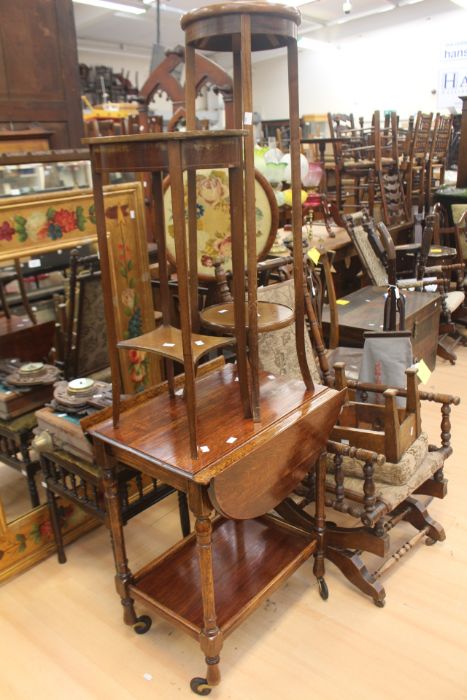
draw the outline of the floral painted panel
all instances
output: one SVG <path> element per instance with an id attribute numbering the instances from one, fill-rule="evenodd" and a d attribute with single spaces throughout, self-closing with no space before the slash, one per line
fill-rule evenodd
<path id="1" fill-rule="evenodd" d="M 0 583 L 29 568 L 39 561 L 54 553 L 56 549 L 49 511 L 46 505 L 33 509 L 25 515 L 7 524 L 2 517 L 3 513 L 0 505 Z M 100 524 L 97 520 L 81 509 L 65 499 L 60 498 L 58 504 L 59 515 L 65 543 L 72 541 L 79 536 Z"/>
<path id="2" fill-rule="evenodd" d="M 42 253 L 86 243 L 96 239 L 96 231 L 92 189 L 17 197 L 0 201 L 0 261 Z"/>
<path id="3" fill-rule="evenodd" d="M 198 276 L 205 279 L 214 279 L 215 275 L 213 264 L 217 257 L 225 258 L 224 266 L 225 270 L 231 270 L 231 240 L 229 178 L 227 169 L 215 169 L 213 170 L 199 170 L 196 174 L 198 254 Z M 256 213 L 256 241 L 258 256 L 264 255 L 272 244 L 276 233 L 274 223 L 277 213 L 277 207 L 274 196 L 269 184 L 257 172 L 255 181 Z M 170 184 L 165 191 L 164 198 L 167 250 L 169 259 L 175 264 L 175 248 Z M 185 211 L 187 208 L 187 189 L 185 185 Z"/>
<path id="4" fill-rule="evenodd" d="M 155 329 L 154 311 L 150 280 L 149 263 L 144 222 L 144 207 L 141 183 L 134 183 L 133 188 L 133 201 L 129 201 L 127 196 L 120 198 L 105 209 L 113 289 L 112 290 L 118 340 L 128 340 Z M 160 361 L 157 356 L 135 349 L 120 351 L 120 360 L 124 392 L 132 393 L 141 391 L 161 380 Z"/>

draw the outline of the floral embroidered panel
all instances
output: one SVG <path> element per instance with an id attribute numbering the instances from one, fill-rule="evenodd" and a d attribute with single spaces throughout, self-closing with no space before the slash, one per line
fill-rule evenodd
<path id="1" fill-rule="evenodd" d="M 231 235 L 228 169 L 214 169 L 212 170 L 199 170 L 196 174 L 197 212 L 198 268 L 198 276 L 202 279 L 215 280 L 214 261 L 220 257 L 224 258 L 224 269 L 231 270 Z M 256 243 L 258 258 L 264 257 L 273 243 L 276 233 L 277 223 L 277 206 L 273 192 L 269 184 L 260 173 L 256 173 L 255 189 L 256 207 Z M 167 178 L 164 199 L 167 251 L 169 261 L 176 265 L 170 182 Z M 187 211 L 187 189 L 185 180 L 185 211 Z"/>

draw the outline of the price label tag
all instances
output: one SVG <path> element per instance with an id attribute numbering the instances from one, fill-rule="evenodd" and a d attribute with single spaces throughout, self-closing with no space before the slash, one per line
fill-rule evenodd
<path id="1" fill-rule="evenodd" d="M 437 253 L 442 253 L 442 249 L 440 248 L 431 248 L 430 251 L 430 253 L 436 254 Z"/>
<path id="2" fill-rule="evenodd" d="M 418 362 L 417 367 L 417 375 L 420 380 L 422 384 L 426 384 L 429 380 L 432 373 L 426 364 L 423 359 Z"/>
<path id="3" fill-rule="evenodd" d="M 346 305 L 350 303 L 348 300 L 344 299 L 338 299 L 337 301 L 336 299 L 336 304 L 341 305 Z"/>
<path id="4" fill-rule="evenodd" d="M 252 125 L 253 121 L 253 116 L 252 112 L 245 112 L 244 115 L 244 125 Z"/>
<path id="5" fill-rule="evenodd" d="M 41 267 L 41 260 L 39 259 L 32 259 L 28 261 L 28 267 L 30 268 L 34 268 Z"/>
<path id="6" fill-rule="evenodd" d="M 316 265 L 318 262 L 320 258 L 320 252 L 314 247 L 309 250 L 307 254 L 311 261 Z"/>

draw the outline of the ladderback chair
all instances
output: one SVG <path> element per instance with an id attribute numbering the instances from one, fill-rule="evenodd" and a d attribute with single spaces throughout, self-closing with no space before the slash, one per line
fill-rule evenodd
<path id="1" fill-rule="evenodd" d="M 409 206 L 413 204 L 417 205 L 419 213 L 423 212 L 425 201 L 425 183 L 426 165 L 429 149 L 429 143 L 433 114 L 418 111 L 413 130 L 408 148 L 401 165 L 403 172 Z"/>
<path id="2" fill-rule="evenodd" d="M 444 183 L 447 155 L 451 138 L 453 118 L 452 115 L 446 116 L 438 113 L 435 118 L 430 149 L 428 155 L 426 170 L 426 211 L 430 211 L 433 204 L 433 197 L 434 191 Z"/>
<path id="3" fill-rule="evenodd" d="M 334 159 L 333 169 L 335 178 L 336 201 L 339 212 L 349 207 L 359 207 L 364 199 L 372 208 L 374 181 L 372 174 L 374 170 L 374 147 L 370 145 L 371 133 L 361 128 L 355 129 L 353 115 L 337 114 L 328 113 L 328 121 Z"/>

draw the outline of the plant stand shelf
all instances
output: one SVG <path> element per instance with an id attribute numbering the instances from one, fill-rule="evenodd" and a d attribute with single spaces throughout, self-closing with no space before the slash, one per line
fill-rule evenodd
<path id="1" fill-rule="evenodd" d="M 162 326 L 141 336 L 122 341 L 116 344 L 119 349 L 127 348 L 134 348 L 154 353 L 166 358 L 177 361 L 183 364 L 184 360 L 182 338 L 182 334 L 181 330 L 171 326 Z M 192 333 L 191 336 L 191 348 L 193 361 L 195 365 L 206 353 L 226 346 L 231 345 L 235 342 L 235 338 L 231 337 L 215 337 Z"/>

